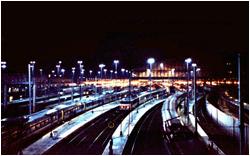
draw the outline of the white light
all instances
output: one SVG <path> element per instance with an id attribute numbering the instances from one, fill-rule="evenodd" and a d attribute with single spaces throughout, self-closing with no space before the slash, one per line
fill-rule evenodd
<path id="1" fill-rule="evenodd" d="M 104 69 L 104 72 L 108 71 L 106 70 L 108 69 Z"/>
<path id="2" fill-rule="evenodd" d="M 53 71 L 52 69 L 52 73 L 55 73 L 54 69 Z"/>
<path id="3" fill-rule="evenodd" d="M 1 68 L 5 69 L 7 67 L 6 64 L 2 64 L 1 67 Z"/>
<path id="4" fill-rule="evenodd" d="M 105 67 L 105 65 L 103 64 L 99 64 L 100 69 L 101 68 Z"/>
<path id="5" fill-rule="evenodd" d="M 77 61 L 78 64 L 82 64 L 83 61 Z"/>
<path id="6" fill-rule="evenodd" d="M 75 67 L 72 67 L 72 70 L 75 70 Z"/>
<path id="7" fill-rule="evenodd" d="M 198 65 L 196 63 L 192 63 L 192 67 L 196 67 Z"/>
<path id="8" fill-rule="evenodd" d="M 100 71 L 98 71 L 98 74 L 100 74 Z"/>
<path id="9" fill-rule="evenodd" d="M 57 62 L 60 64 L 63 62 L 61 61 Z"/>
<path id="10" fill-rule="evenodd" d="M 162 63 L 160 63 L 160 68 L 162 68 L 163 70 L 164 64 Z"/>
<path id="11" fill-rule="evenodd" d="M 1 64 L 2 65 L 6 64 L 6 62 L 4 61 L 2 61 Z"/>
<path id="12" fill-rule="evenodd" d="M 30 64 L 35 64 L 37 62 L 33 61 L 30 61 Z"/>
<path id="13" fill-rule="evenodd" d="M 89 69 L 89 73 L 92 73 L 94 71 L 90 70 Z"/>
<path id="14" fill-rule="evenodd" d="M 128 72 L 128 70 L 125 71 Z"/>
<path id="15" fill-rule="evenodd" d="M 199 68 L 198 67 L 196 71 L 198 72 L 202 69 Z"/>
<path id="16" fill-rule="evenodd" d="M 119 60 L 114 60 L 113 62 L 116 64 L 120 63 L 119 62 Z"/>
<path id="17" fill-rule="evenodd" d="M 85 69 L 82 69 L 81 72 L 81 74 L 84 74 Z"/>
<path id="18" fill-rule="evenodd" d="M 39 69 L 40 72 L 44 71 L 42 70 L 44 69 Z"/>
<path id="19" fill-rule="evenodd" d="M 56 68 L 60 68 L 60 65 L 56 65 Z"/>
<path id="20" fill-rule="evenodd" d="M 64 73 L 65 71 L 65 69 L 61 69 L 61 72 Z"/>
<path id="21" fill-rule="evenodd" d="M 192 61 L 192 59 L 190 58 L 188 58 L 186 59 L 185 60 L 186 63 L 191 63 Z"/>
<path id="22" fill-rule="evenodd" d="M 120 70 L 123 72 L 126 70 L 123 68 Z"/>
<path id="23" fill-rule="evenodd" d="M 155 59 L 153 58 L 148 58 L 147 63 L 151 64 L 155 63 Z"/>
<path id="24" fill-rule="evenodd" d="M 113 73 L 113 70 L 110 70 L 111 73 Z"/>

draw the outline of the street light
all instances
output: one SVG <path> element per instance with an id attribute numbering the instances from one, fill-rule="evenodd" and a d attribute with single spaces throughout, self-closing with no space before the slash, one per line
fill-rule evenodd
<path id="1" fill-rule="evenodd" d="M 104 78 L 105 80 L 106 76 L 107 69 L 104 69 Z"/>
<path id="2" fill-rule="evenodd" d="M 40 83 L 41 95 L 42 93 L 42 79 L 43 73 L 42 75 L 43 69 L 39 69 L 40 73 Z"/>
<path id="3" fill-rule="evenodd" d="M 119 60 L 114 60 L 113 62 L 115 65 L 115 69 L 116 79 L 117 77 L 117 65 L 119 62 Z"/>
<path id="4" fill-rule="evenodd" d="M 186 65 L 187 69 L 187 100 L 186 109 L 184 111 L 185 115 L 189 116 L 188 115 L 189 111 L 189 63 L 193 62 L 192 61 L 192 59 L 190 58 L 186 58 L 188 59 L 185 59 L 186 64 L 187 66 Z"/>
<path id="5" fill-rule="evenodd" d="M 34 78 L 34 69 L 35 61 L 30 61 L 30 63 L 28 65 L 28 76 L 29 92 L 29 114 L 33 113 L 32 112 L 32 105 L 34 108 L 35 103 L 34 105 L 35 101 L 35 88 L 34 84 L 35 86 Z M 32 89 L 33 91 L 33 105 L 32 102 Z M 32 88 L 31 79 L 33 79 L 33 86 Z M 33 75 L 33 78 L 30 77 L 32 77 Z"/>
<path id="6" fill-rule="evenodd" d="M 125 79 L 128 75 L 128 70 L 125 70 L 126 74 L 125 75 Z"/>
<path id="7" fill-rule="evenodd" d="M 3 77 L 1 78 L 5 80 L 3 81 L 4 83 L 4 97 L 3 101 L 4 107 L 4 112 L 6 110 L 7 104 L 7 89 L 6 76 L 4 79 Z M 5 61 L 1 61 L 1 69 L 5 70 L 7 67 L 7 63 Z"/>
<path id="8" fill-rule="evenodd" d="M 112 79 L 112 76 L 113 70 L 110 70 L 111 76 L 110 78 Z"/>
<path id="9" fill-rule="evenodd" d="M 90 78 L 91 80 L 91 76 L 93 71 L 91 70 L 89 70 Z"/>
<path id="10" fill-rule="evenodd" d="M 83 64 L 82 66 L 83 61 L 77 61 L 78 65 L 79 63 L 79 67 L 80 81 L 79 83 L 80 87 L 79 85 L 80 89 L 79 87 L 80 95 L 80 101 L 81 103 L 82 95 L 81 83 L 82 81 L 82 70 Z"/>
<path id="11" fill-rule="evenodd" d="M 7 67 L 6 63 L 7 62 L 3 61 L 1 63 L 1 68 L 4 69 Z"/>
<path id="12" fill-rule="evenodd" d="M 123 68 L 121 69 L 122 73 L 122 77 L 124 77 L 124 73 L 125 69 Z"/>
<path id="13" fill-rule="evenodd" d="M 150 97 L 151 95 L 151 90 L 152 80 L 151 75 L 152 77 L 151 73 L 152 75 L 152 66 L 154 62 L 155 64 L 155 59 L 153 58 L 149 58 L 148 57 L 147 62 L 150 66 L 150 72 L 149 76 L 150 82 Z"/>
<path id="14" fill-rule="evenodd" d="M 171 68 L 171 73 L 174 78 L 175 74 L 175 68 L 173 68 L 172 70 Z"/>
<path id="15" fill-rule="evenodd" d="M 57 71 L 57 75 L 61 74 L 60 73 L 60 65 L 56 65 Z"/>
<path id="16" fill-rule="evenodd" d="M 196 91 L 196 69 L 197 65 L 194 63 L 192 63 L 193 70 L 194 76 L 194 82 L 193 80 L 194 84 L 193 87 L 194 85 L 194 109 L 195 123 L 195 134 L 197 134 L 197 106 Z"/>
<path id="17" fill-rule="evenodd" d="M 160 70 L 161 68 L 160 76 L 162 76 L 163 68 L 164 68 L 164 64 L 162 63 L 160 63 Z"/>
<path id="18" fill-rule="evenodd" d="M 102 80 L 102 68 L 106 67 L 105 66 L 104 64 L 99 64 L 100 71 L 101 77 Z"/>
<path id="19" fill-rule="evenodd" d="M 62 76 L 63 74 L 64 76 L 65 70 L 66 69 L 61 69 Z"/>
<path id="20" fill-rule="evenodd" d="M 72 82 L 71 95 L 71 99 L 73 104 L 73 100 L 74 88 L 73 84 L 74 82 L 74 77 L 75 71 L 75 67 L 72 67 Z"/>

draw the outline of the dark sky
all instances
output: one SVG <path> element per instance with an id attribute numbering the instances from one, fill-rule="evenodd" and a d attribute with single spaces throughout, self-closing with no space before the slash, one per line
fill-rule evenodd
<path id="1" fill-rule="evenodd" d="M 110 66 L 113 59 L 120 59 L 123 66 L 127 67 L 129 66 L 136 67 L 144 65 L 147 57 L 151 56 L 155 57 L 157 61 L 168 59 L 174 59 L 182 61 L 189 56 L 193 58 L 199 65 L 208 70 L 214 70 L 218 72 L 224 69 L 224 62 L 235 53 L 238 52 L 244 56 L 246 69 L 248 66 L 248 34 L 249 24 L 248 2 L 2 2 L 2 46 L 1 59 L 7 61 L 8 65 L 8 70 L 15 72 L 17 71 L 26 72 L 27 64 L 31 59 L 37 62 L 36 66 L 51 70 L 59 60 L 63 61 L 64 66 L 71 67 L 78 60 L 82 59 L 86 68 L 98 68 L 98 63 L 104 63 Z"/>

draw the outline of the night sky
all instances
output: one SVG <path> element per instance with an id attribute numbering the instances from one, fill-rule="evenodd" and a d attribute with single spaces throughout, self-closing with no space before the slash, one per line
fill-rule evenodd
<path id="1" fill-rule="evenodd" d="M 225 62 L 233 57 L 237 51 L 244 57 L 243 62 L 243 69 L 248 75 L 249 17 L 249 10 L 248 2 L 2 2 L 2 42 L 1 59 L 8 62 L 8 70 L 11 72 L 27 72 L 27 65 L 30 60 L 35 60 L 37 69 L 41 67 L 48 71 L 54 67 L 59 60 L 63 60 L 63 65 L 66 69 L 73 66 L 77 60 L 83 60 L 86 69 L 93 68 L 97 70 L 99 63 L 103 63 L 110 67 L 112 60 L 117 59 L 121 60 L 121 65 L 127 68 L 134 68 L 146 65 L 146 58 L 152 56 L 158 61 L 172 59 L 183 62 L 186 57 L 192 57 L 203 69 L 217 73 L 225 69 Z"/>

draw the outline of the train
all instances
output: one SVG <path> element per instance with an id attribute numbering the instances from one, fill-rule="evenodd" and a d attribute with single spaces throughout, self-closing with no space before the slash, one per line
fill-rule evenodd
<path id="1" fill-rule="evenodd" d="M 114 93 L 112 94 L 108 94 L 102 95 L 93 99 L 91 99 L 83 103 L 78 102 L 74 104 L 65 105 L 65 104 L 58 105 L 53 108 L 48 108 L 41 111 L 33 114 L 29 116 L 25 115 L 14 119 L 2 119 L 2 128 L 1 126 L 2 140 L 1 138 L 2 144 L 2 149 L 6 149 L 10 148 L 9 144 L 16 141 L 21 138 L 24 139 L 30 138 L 32 136 L 46 132 L 52 128 L 57 126 L 68 120 L 69 120 L 78 115 L 86 111 L 104 104 L 123 98 L 127 94 L 128 90 L 122 90 L 124 91 Z M 44 115 L 38 115 L 38 113 L 42 114 Z"/>
<path id="2" fill-rule="evenodd" d="M 56 94 L 50 95 L 46 97 L 37 97 L 36 99 L 36 103 L 35 112 L 45 109 L 47 107 L 53 106 L 58 103 L 69 100 L 72 98 L 71 95 L 71 89 L 73 88 L 65 88 L 60 91 L 63 92 L 63 95 L 59 96 Z M 6 113 L 1 116 L 3 117 L 11 117 L 24 115 L 29 113 L 29 103 L 27 99 L 23 99 L 25 100 L 18 101 L 8 104 L 8 107 Z M 93 93 L 93 90 L 92 90 L 88 87 L 83 87 L 82 92 L 83 90 L 82 94 L 83 96 L 88 95 L 86 96 L 94 94 Z M 73 98 L 79 98 L 80 96 L 79 92 L 76 90 L 80 88 L 75 87 L 74 90 Z"/>
<path id="3" fill-rule="evenodd" d="M 119 108 L 121 110 L 131 110 L 139 105 L 148 101 L 154 98 L 158 98 L 157 99 L 166 95 L 166 93 L 167 93 L 165 88 L 161 88 L 156 90 L 155 90 L 151 92 L 143 92 L 137 96 L 135 95 L 131 95 L 124 98 L 120 101 Z"/>

